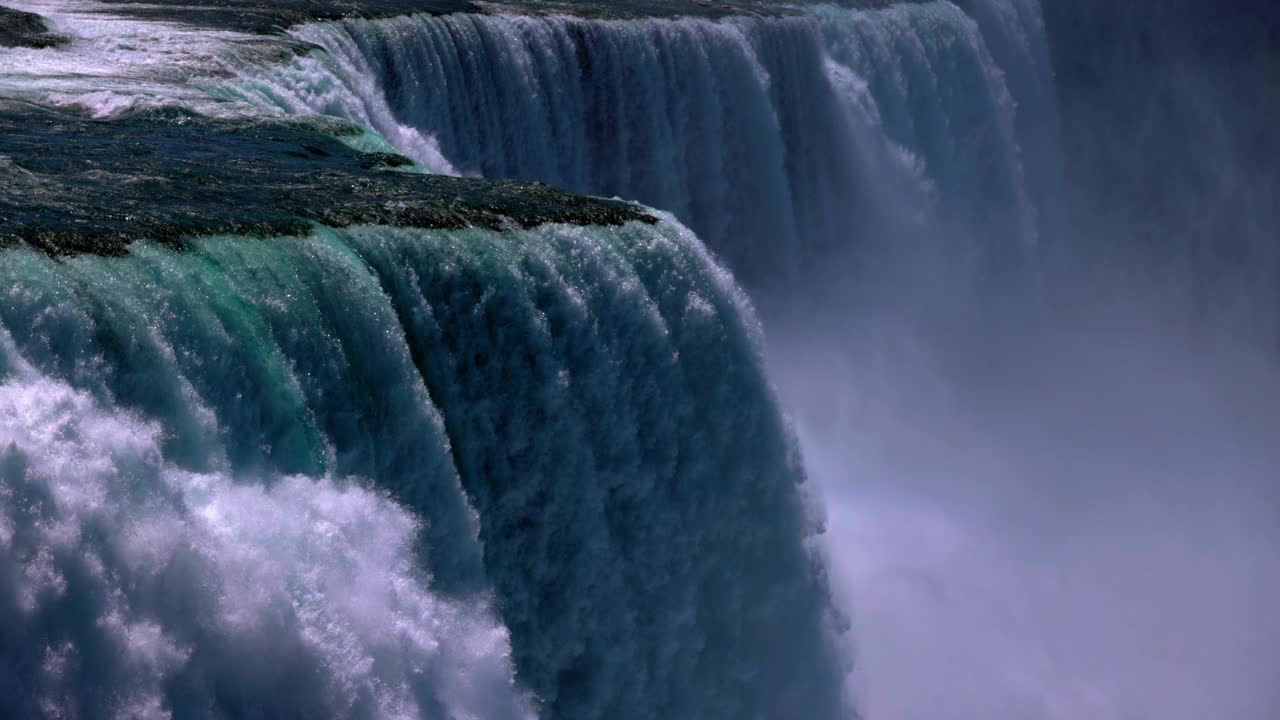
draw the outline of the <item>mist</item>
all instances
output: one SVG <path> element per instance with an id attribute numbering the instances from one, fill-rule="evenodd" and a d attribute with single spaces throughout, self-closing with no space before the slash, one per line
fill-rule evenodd
<path id="1" fill-rule="evenodd" d="M 1061 172 L 1041 175 L 1040 236 L 1017 284 L 992 283 L 1008 269 L 961 261 L 994 230 L 942 220 L 909 239 L 916 245 L 950 248 L 951 258 L 896 256 L 886 270 L 894 279 L 876 302 L 840 302 L 849 285 L 829 278 L 824 310 L 792 313 L 771 335 L 773 372 L 791 412 L 813 484 L 827 511 L 827 545 L 835 595 L 851 621 L 852 692 L 868 720 L 1232 718 L 1266 720 L 1280 711 L 1280 367 L 1276 339 L 1280 292 L 1276 142 L 1276 32 L 1270 16 L 1170 2 L 1137 9 L 1062 2 L 1045 4 L 1061 117 Z"/>

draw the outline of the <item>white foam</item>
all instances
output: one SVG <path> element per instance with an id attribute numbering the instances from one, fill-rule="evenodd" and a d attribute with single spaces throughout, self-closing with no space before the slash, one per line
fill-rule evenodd
<path id="1" fill-rule="evenodd" d="M 388 498 L 352 479 L 291 476 L 251 479 L 183 471 L 166 463 L 161 454 L 162 428 L 105 405 L 63 383 L 39 376 L 21 362 L 0 387 L 0 606 L 12 607 L 22 642 L 4 655 L 19 665 L 7 669 L 33 693 L 32 702 L 48 714 L 69 715 L 100 691 L 109 713 L 119 717 L 169 717 L 190 706 L 234 710 L 237 702 L 252 702 L 271 714 L 285 707 L 323 716 L 432 717 L 440 709 L 457 718 L 529 718 L 529 702 L 514 686 L 508 635 L 483 599 L 450 599 L 434 593 L 417 565 L 417 521 Z"/>
<path id="2" fill-rule="evenodd" d="M 212 30 L 113 15 L 102 4 L 75 0 L 16 0 L 6 5 L 43 16 L 54 32 L 71 39 L 67 46 L 41 49 L 19 48 L 0 49 L 0 95 L 44 103 L 85 108 L 101 118 L 132 109 L 180 104 L 198 111 L 220 114 L 239 112 L 232 105 L 210 95 L 203 89 L 236 62 L 264 48 L 264 39 L 237 32 Z"/>

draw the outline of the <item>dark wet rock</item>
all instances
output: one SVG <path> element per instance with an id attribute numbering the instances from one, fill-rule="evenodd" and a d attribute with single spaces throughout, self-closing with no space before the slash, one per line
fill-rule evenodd
<path id="1" fill-rule="evenodd" d="M 345 134 L 360 134 L 359 129 L 332 119 L 292 120 L 216 120 L 171 110 L 104 121 L 30 105 L 0 102 L 0 244 L 26 243 L 53 254 L 123 254 L 132 241 L 145 239 L 179 247 L 191 236 L 232 233 L 267 237 L 308 232 L 314 222 L 335 227 L 368 224 L 450 229 L 473 227 L 500 230 L 554 222 L 584 225 L 616 225 L 631 221 L 656 222 L 643 208 L 625 202 L 580 196 L 537 183 L 426 175 L 401 155 L 355 151 L 339 138 Z"/>
<path id="2" fill-rule="evenodd" d="M 44 18 L 37 14 L 12 9 L 0 6 L 0 48 L 24 47 L 39 48 L 49 48 L 62 46 L 68 42 L 68 38 L 51 32 Z"/>

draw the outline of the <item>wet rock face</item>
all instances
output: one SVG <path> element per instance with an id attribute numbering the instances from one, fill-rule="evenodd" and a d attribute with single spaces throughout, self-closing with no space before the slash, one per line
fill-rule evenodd
<path id="1" fill-rule="evenodd" d="M 50 32 L 44 18 L 36 14 L 12 9 L 0 6 L 0 48 L 24 47 L 41 48 L 59 47 L 69 42 L 66 37 Z"/>
<path id="2" fill-rule="evenodd" d="M 426 228 L 526 228 L 552 222 L 585 225 L 618 225 L 632 220 L 655 222 L 642 208 L 626 203 L 574 195 L 541 184 L 422 174 L 402 155 L 360 152 L 343 143 L 342 135 L 361 132 L 352 126 L 332 120 L 215 120 L 173 111 L 155 112 L 102 121 L 19 103 L 0 103 L 0 244 L 26 243 L 56 255 L 84 253 L 123 254 L 131 241 L 144 239 L 181 247 L 188 236 L 228 233 L 269 236 L 307 232 L 312 222 L 338 227 L 360 224 L 379 224 Z"/>

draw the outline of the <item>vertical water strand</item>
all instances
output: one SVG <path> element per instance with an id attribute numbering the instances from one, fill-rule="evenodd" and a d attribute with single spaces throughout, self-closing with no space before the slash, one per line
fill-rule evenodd
<path id="1" fill-rule="evenodd" d="M 333 112 L 373 126 L 418 159 L 435 162 L 395 139 L 401 125 L 435 139 L 449 166 L 461 173 L 538 180 L 593 194 L 628 197 L 678 213 L 751 283 L 796 276 L 807 254 L 797 249 L 812 228 L 831 225 L 817 215 L 841 205 L 831 200 L 840 184 L 828 175 L 855 161 L 840 147 L 817 153 L 828 141 L 844 145 L 821 64 L 820 38 L 808 21 L 657 19 L 625 21 L 454 15 L 312 25 L 295 31 L 298 38 L 322 46 L 336 61 L 304 57 L 288 68 L 245 71 L 246 79 L 222 92 L 289 112 Z M 368 88 L 379 88 L 396 119 L 390 124 L 364 111 Z M 311 86 L 348 89 L 360 97 L 348 102 L 313 102 Z M 371 72 L 373 78 L 330 81 L 313 75 L 326 61 L 342 78 Z M 785 87 L 806 70 L 805 96 Z M 780 100 L 812 100 L 816 103 L 779 105 Z M 807 59 L 804 71 L 789 58 Z"/>
<path id="2" fill-rule="evenodd" d="M 855 267 L 852 250 L 872 248 L 871 257 L 923 239 L 946 245 L 954 263 L 979 263 L 983 272 L 1023 266 L 1037 231 L 1036 202 L 1055 176 L 1053 127 L 1038 120 L 1054 115 L 1042 24 L 1034 2 L 970 2 L 972 18 L 950 3 L 933 1 L 872 11 L 819 5 L 800 18 L 588 20 L 573 17 L 421 16 L 303 26 L 294 33 L 340 60 L 339 74 L 371 77 L 339 83 L 359 94 L 377 91 L 395 119 L 391 124 L 342 106 L 293 103 L 291 112 L 331 111 L 369 121 L 390 138 L 404 126 L 435 140 L 449 167 L 466 174 L 539 180 L 583 192 L 636 199 L 676 213 L 713 247 L 751 288 L 767 288 L 765 296 L 785 294 L 805 275 L 838 264 Z M 250 71 L 234 91 L 253 100 L 255 85 L 273 88 L 265 103 L 277 107 L 279 97 L 308 96 L 307 84 L 327 82 L 288 68 Z M 935 212 L 945 231 L 922 232 L 920 221 Z M 423 154 L 393 139 L 421 161 Z M 871 103 L 874 122 L 861 118 Z M 867 283 L 878 275 L 866 268 Z"/>
<path id="3" fill-rule="evenodd" d="M 969 0 L 958 4 L 979 23 L 984 40 L 1001 72 L 1016 103 L 1015 123 L 1029 192 L 1039 213 L 1038 234 L 1053 222 L 1044 215 L 1060 212 L 1060 208 L 1050 207 L 1061 200 L 1065 173 L 1059 111 L 1044 17 L 1039 0 Z"/>
<path id="4" fill-rule="evenodd" d="M 110 364 L 135 368 L 139 388 L 155 387 L 157 378 L 165 376 L 148 365 L 163 364 L 177 374 L 170 384 L 185 389 L 179 402 L 190 403 L 194 397 L 211 412 L 205 423 L 227 453 L 218 464 L 238 472 L 258 471 L 317 474 L 325 472 L 327 460 L 326 444 L 288 363 L 271 338 L 265 322 L 228 281 L 221 268 L 193 254 L 186 257 L 140 245 L 132 262 L 120 263 L 85 257 L 67 264 L 62 271 L 98 298 L 103 308 L 97 321 L 103 328 L 98 333 L 107 346 L 139 346 L 157 358 L 151 363 L 128 357 L 110 357 Z M 153 416 L 167 414 L 131 389 L 117 389 L 113 394 L 117 401 Z M 168 442 L 182 441 L 181 428 L 170 425 L 169 432 L 177 435 Z M 139 294 L 139 287 L 151 287 L 151 293 Z M 227 393 L 227 387 L 243 388 L 239 393 Z"/>
<path id="5" fill-rule="evenodd" d="M 170 432 L 164 437 L 164 448 L 179 465 L 199 471 L 226 464 L 217 439 L 216 421 L 200 403 L 192 385 L 178 368 L 172 345 L 129 296 L 137 283 L 134 266 L 106 266 L 98 278 L 92 259 L 63 266 L 37 253 L 16 251 L 11 271 L 9 298 L 3 309 L 4 321 L 18 331 L 12 335 L 17 349 L 29 357 L 33 365 L 44 372 L 62 372 L 77 387 L 90 391 L 100 400 L 168 419 Z"/>
<path id="6" fill-rule="evenodd" d="M 200 244 L 200 251 L 223 268 L 235 290 L 253 304 L 294 371 L 301 390 L 329 444 L 335 473 L 373 478 L 405 504 L 423 515 L 428 546 L 435 549 L 431 563 L 437 582 L 452 590 L 475 590 L 482 579 L 472 514 L 459 487 L 442 421 L 411 359 L 404 331 L 378 281 L 335 233 L 319 230 L 311 237 L 264 244 L 234 239 L 214 240 Z"/>
<path id="7" fill-rule="evenodd" d="M 541 283 L 536 276 L 549 268 L 524 266 L 538 262 L 537 249 L 527 255 L 517 245 L 483 236 L 458 235 L 426 239 L 427 249 L 440 253 L 431 264 L 413 258 L 413 246 L 391 235 L 376 240 L 404 245 L 400 261 L 417 274 L 418 297 L 402 296 L 401 307 L 433 301 L 439 304 L 419 315 L 419 356 L 438 357 L 423 370 L 444 365 L 445 375 L 429 375 L 434 393 L 441 398 L 462 476 L 481 514 L 487 568 L 503 601 L 504 616 L 516 639 L 517 663 L 554 717 L 626 716 L 630 708 L 644 707 L 644 685 L 619 677 L 624 668 L 641 667 L 631 600 L 621 586 L 610 553 L 612 538 L 604 522 L 604 494 L 578 398 L 570 386 L 570 352 L 585 350 L 574 337 L 590 330 L 579 318 L 567 336 L 552 331 L 555 314 L 582 313 L 573 289 L 552 276 Z M 377 263 L 383 273 L 397 273 L 396 266 L 383 259 Z"/>
<path id="8" fill-rule="evenodd" d="M 801 540 L 812 531 L 800 499 L 801 470 L 766 383 L 744 302 L 685 230 L 634 225 L 619 229 L 550 227 L 513 236 L 477 231 L 441 234 L 352 233 L 360 252 L 381 275 L 414 339 L 418 365 L 443 410 L 464 483 L 480 514 L 487 570 L 495 583 L 522 675 L 546 703 L 548 717 L 838 717 L 842 683 L 828 632 L 825 578 Z"/>
<path id="9" fill-rule="evenodd" d="M 128 257 L 52 259 L 26 249 L 6 249 L 3 271 L 8 291 L 0 305 L 0 537 L 0 608 L 17 621 L 0 630 L 0 710 L 7 715 L 125 716 L 246 714 L 383 717 L 403 712 L 505 718 L 528 717 L 527 699 L 513 685 L 508 636 L 477 589 L 480 569 L 465 566 L 479 552 L 456 474 L 430 459 L 448 444 L 430 426 L 432 408 L 378 284 L 360 281 L 360 263 L 324 234 L 269 245 L 258 238 L 213 238 L 184 253 L 137 244 Z M 368 404 L 339 399 L 373 435 L 363 447 L 344 416 L 322 399 L 344 389 L 317 385 L 335 377 L 374 391 Z M 271 326 L 272 312 L 307 321 L 308 305 L 332 321 Z M 367 349 L 372 367 L 343 357 L 342 342 Z M 410 449 L 380 417 L 403 425 L 418 447 Z M 376 484 L 419 506 L 416 518 Z M 307 352 L 333 353 L 329 375 Z M 396 456 L 415 464 L 412 474 L 400 471 Z M 316 438 L 332 446 L 317 453 Z"/>
<path id="10" fill-rule="evenodd" d="M 832 59 L 849 67 L 866 81 L 878 107 L 885 131 L 895 142 L 917 154 L 935 185 L 946 216 L 985 234 L 993 234 L 1003 248 L 1013 249 L 1034 236 L 1033 212 L 1026 194 L 1014 124 L 1013 100 L 975 22 L 950 3 L 932 2 L 899 6 L 883 10 L 855 12 L 824 6 L 813 11 L 820 21 Z"/>

